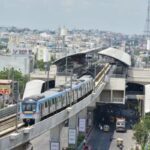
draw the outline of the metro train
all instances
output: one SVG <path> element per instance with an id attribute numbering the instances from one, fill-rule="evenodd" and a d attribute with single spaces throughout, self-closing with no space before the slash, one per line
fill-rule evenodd
<path id="1" fill-rule="evenodd" d="M 42 93 L 46 91 L 48 89 L 54 88 L 55 86 L 55 81 L 53 80 L 48 81 L 40 80 L 30 80 L 32 81 L 28 81 L 26 84 L 23 96 L 23 99 L 25 99 L 25 98 L 33 95 L 37 95 Z"/>
<path id="2" fill-rule="evenodd" d="M 85 97 L 92 92 L 94 86 L 94 82 L 92 77 L 89 75 L 85 75 L 75 81 L 72 81 L 72 84 L 69 84 L 64 87 L 58 88 L 56 87 L 42 93 L 38 95 L 31 96 L 24 98 L 24 99 L 20 104 L 20 117 L 26 125 L 29 124 L 31 124 L 30 125 L 38 122 L 47 116 L 48 116 L 66 108 L 67 107 L 71 104 L 77 103 L 79 101 Z"/>

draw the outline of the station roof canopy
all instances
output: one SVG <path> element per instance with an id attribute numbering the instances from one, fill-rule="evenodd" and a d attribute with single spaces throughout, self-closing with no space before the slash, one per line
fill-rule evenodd
<path id="1" fill-rule="evenodd" d="M 102 48 L 103 47 L 99 47 L 97 48 L 89 49 L 76 53 L 67 55 L 68 57 L 72 57 L 77 56 L 84 55 L 88 53 L 91 53 L 100 51 Z M 66 56 L 63 57 L 53 62 L 53 64 L 56 64 L 62 60 L 66 58 Z"/>
<path id="2" fill-rule="evenodd" d="M 110 47 L 110 48 L 105 49 L 99 52 L 100 55 L 108 56 L 118 60 L 122 62 L 128 66 L 131 66 L 131 56 L 122 50 Z"/>

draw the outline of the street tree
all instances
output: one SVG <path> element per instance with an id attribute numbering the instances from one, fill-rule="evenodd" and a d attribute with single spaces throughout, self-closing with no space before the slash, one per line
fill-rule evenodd
<path id="1" fill-rule="evenodd" d="M 1 71 L 0 72 L 0 79 L 8 79 L 16 81 L 20 82 L 19 83 L 19 90 L 21 97 L 24 91 L 24 88 L 26 83 L 29 79 L 29 76 L 25 75 L 24 76 L 20 70 L 16 70 L 13 68 L 8 69 L 10 68 L 5 68 Z"/>

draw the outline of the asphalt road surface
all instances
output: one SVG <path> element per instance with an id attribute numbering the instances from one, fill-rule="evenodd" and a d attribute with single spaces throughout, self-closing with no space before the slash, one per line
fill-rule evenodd
<path id="1" fill-rule="evenodd" d="M 131 148 L 134 144 L 135 146 L 135 140 L 133 138 L 133 131 L 128 129 L 126 133 L 111 131 L 107 132 L 101 131 L 97 128 L 98 129 L 94 128 L 87 140 L 88 145 L 92 145 L 90 146 L 94 149 L 92 150 L 121 150 L 117 147 L 116 143 L 116 139 L 118 138 L 122 138 L 124 140 L 124 144 L 122 145 L 124 145 L 122 150 L 131 150 Z"/>

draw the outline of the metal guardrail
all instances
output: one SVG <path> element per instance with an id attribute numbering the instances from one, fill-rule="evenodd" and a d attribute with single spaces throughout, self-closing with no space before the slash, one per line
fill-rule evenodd
<path id="1" fill-rule="evenodd" d="M 16 113 L 17 106 L 16 105 L 12 105 L 14 106 L 7 107 L 0 110 L 0 119 L 1 119 L 10 115 L 12 115 Z"/>

